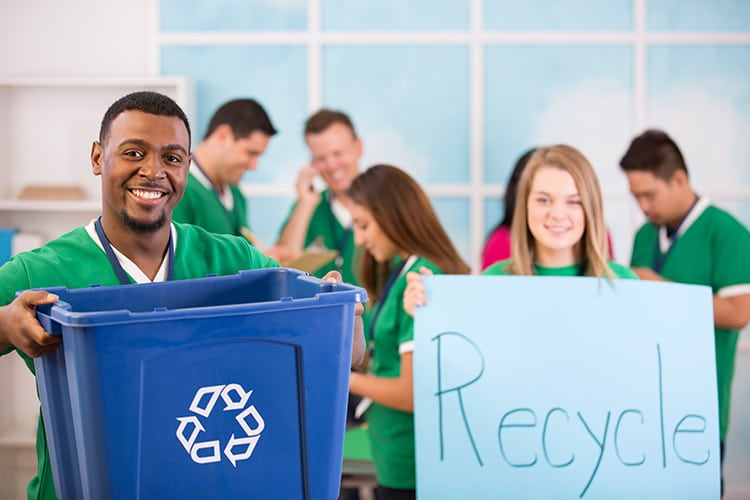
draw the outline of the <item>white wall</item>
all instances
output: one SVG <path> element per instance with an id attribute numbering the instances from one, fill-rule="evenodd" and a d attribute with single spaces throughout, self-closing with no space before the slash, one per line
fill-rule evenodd
<path id="1" fill-rule="evenodd" d="M 154 2 L 147 0 L 5 0 L 0 3 L 0 46 L 4 47 L 0 54 L 0 76 L 95 76 L 148 75 L 155 66 L 153 62 L 153 42 Z"/>

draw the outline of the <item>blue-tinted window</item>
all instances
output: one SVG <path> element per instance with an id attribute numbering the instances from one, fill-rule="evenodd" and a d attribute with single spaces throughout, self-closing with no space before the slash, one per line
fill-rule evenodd
<path id="1" fill-rule="evenodd" d="M 165 32 L 198 31 L 289 30 L 302 30 L 306 28 L 307 18 L 306 0 L 285 0 L 281 1 L 263 0 L 160 0 L 160 29 Z"/>
<path id="2" fill-rule="evenodd" d="M 647 8 L 647 25 L 649 30 L 658 31 L 750 31 L 750 3 L 746 0 L 649 0 L 646 2 Z"/>
<path id="3" fill-rule="evenodd" d="M 250 226 L 255 235 L 267 246 L 273 246 L 278 238 L 282 224 L 284 223 L 294 201 L 294 198 L 276 197 L 267 197 L 251 196 L 246 198 L 248 202 L 249 222 Z"/>
<path id="4" fill-rule="evenodd" d="M 472 261 L 472 256 L 470 248 L 470 217 L 469 200 L 465 198 L 442 198 L 432 197 L 431 201 L 441 223 L 451 239 L 452 242 L 467 264 L 471 265 Z"/>
<path id="5" fill-rule="evenodd" d="M 731 187 L 750 183 L 750 64 L 750 46 L 680 46 L 666 45 L 650 47 L 647 59 L 647 126 L 666 129 L 681 148 L 694 184 L 698 189 L 719 186 Z"/>
<path id="6" fill-rule="evenodd" d="M 625 31 L 632 29 L 632 0 L 570 0 L 560 1 L 538 0 L 484 0 L 484 26 L 486 30 L 533 31 Z"/>
<path id="7" fill-rule="evenodd" d="M 421 31 L 426 30 L 466 30 L 469 26 L 469 0 L 463 0 L 331 0 L 322 0 L 322 26 L 324 30 L 368 31 L 401 30 Z"/>
<path id="8" fill-rule="evenodd" d="M 504 198 L 485 198 L 484 203 L 484 216 L 485 216 L 483 229 L 484 243 L 492 230 L 499 224 L 504 215 Z"/>
<path id="9" fill-rule="evenodd" d="M 325 106 L 342 109 L 352 117 L 364 142 L 364 165 L 385 162 L 401 167 L 421 182 L 436 183 L 454 183 L 467 182 L 469 177 L 469 127 L 468 48 L 461 46 L 387 46 L 324 46 L 322 69 L 323 81 L 323 102 Z"/>
<path id="10" fill-rule="evenodd" d="M 190 117 L 195 145 L 202 138 L 210 118 L 216 109 L 227 100 L 240 97 L 251 97 L 259 101 L 266 110 L 279 133 L 272 138 L 265 154 L 261 157 L 257 172 L 246 174 L 254 181 L 274 181 L 293 185 L 298 170 L 308 158 L 302 135 L 303 124 L 307 116 L 307 94 L 306 51 L 303 47 L 285 46 L 244 47 L 239 46 L 177 46 L 162 48 L 162 75 L 187 75 L 193 82 L 195 92 L 196 112 Z"/>
<path id="11" fill-rule="evenodd" d="M 485 182 L 505 184 L 518 157 L 530 147 L 558 143 L 567 143 L 581 150 L 594 165 L 602 184 L 621 183 L 618 166 L 619 157 L 630 139 L 632 128 L 632 59 L 630 47 L 617 45 L 524 45 L 504 46 L 488 46 L 485 52 L 485 99 L 484 103 L 485 141 Z"/>

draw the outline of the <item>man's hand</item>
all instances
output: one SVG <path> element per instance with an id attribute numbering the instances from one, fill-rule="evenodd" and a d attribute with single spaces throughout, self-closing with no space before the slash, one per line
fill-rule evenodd
<path id="1" fill-rule="evenodd" d="M 38 305 L 51 304 L 58 300 L 58 296 L 44 291 L 25 291 L 12 302 L 6 306 L 0 308 L 0 349 L 11 345 L 33 358 L 47 354 L 58 347 L 62 341 L 62 337 L 58 335 L 54 336 L 45 331 L 36 317 L 36 309 Z"/>
<path id="2" fill-rule="evenodd" d="M 364 327 L 362 317 L 364 311 L 364 307 L 362 303 L 357 303 L 355 307 L 355 313 L 353 335 L 351 366 L 358 367 L 362 362 L 364 358 L 366 348 L 364 334 Z M 342 283 L 342 276 L 338 271 L 332 270 L 327 273 L 322 279 L 334 283 Z"/>
<path id="3" fill-rule="evenodd" d="M 284 247 L 287 254 L 293 256 L 302 252 L 306 244 L 306 234 L 315 211 L 322 198 L 320 193 L 316 192 L 313 187 L 313 179 L 318 175 L 318 171 L 310 165 L 301 168 L 294 186 L 298 197 L 294 208 L 281 232 L 277 242 L 277 246 Z M 285 256 L 281 255 L 279 259 L 283 260 Z"/>
<path id="4" fill-rule="evenodd" d="M 313 205 L 317 205 L 321 199 L 321 195 L 314 189 L 313 184 L 314 178 L 320 174 L 317 169 L 311 165 L 307 165 L 300 170 L 295 185 L 299 204 Z"/>
<path id="5" fill-rule="evenodd" d="M 266 249 L 264 253 L 267 256 L 277 261 L 281 266 L 285 266 L 294 260 L 297 256 L 293 251 L 286 247 L 281 245 L 276 245 Z"/>

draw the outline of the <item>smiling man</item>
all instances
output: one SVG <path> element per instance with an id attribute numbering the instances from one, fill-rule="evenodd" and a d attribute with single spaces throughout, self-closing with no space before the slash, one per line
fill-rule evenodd
<path id="1" fill-rule="evenodd" d="M 331 270 L 338 270 L 346 283 L 357 283 L 358 261 L 356 257 L 351 222 L 351 216 L 341 200 L 360 170 L 359 163 L 363 149 L 362 142 L 356 133 L 351 120 L 344 112 L 322 109 L 312 115 L 306 122 L 304 136 L 311 155 L 310 163 L 300 170 L 296 183 L 297 200 L 283 227 L 276 246 L 283 248 L 286 254 L 294 256 L 311 247 L 322 249 L 336 250 L 339 254 L 337 258 L 314 273 L 318 277 Z M 321 193 L 316 185 L 316 179 L 321 179 L 327 187 Z"/>
<path id="2" fill-rule="evenodd" d="M 0 356 L 17 350 L 30 370 L 34 372 L 33 358 L 46 354 L 60 345 L 61 336 L 47 333 L 35 317 L 37 305 L 55 303 L 57 297 L 44 291 L 26 291 L 15 298 L 16 291 L 52 287 L 83 288 L 96 284 L 104 286 L 195 278 L 211 275 L 235 274 L 241 270 L 276 267 L 277 263 L 253 247 L 245 238 L 210 233 L 195 225 L 172 223 L 172 211 L 184 192 L 190 160 L 190 128 L 183 110 L 169 97 L 153 92 L 136 92 L 119 99 L 107 110 L 101 125 L 99 140 L 93 143 L 90 156 L 93 172 L 102 180 L 102 215 L 84 227 L 80 227 L 35 250 L 18 254 L 0 268 Z M 40 415 L 37 436 L 38 471 L 28 488 L 28 499 L 56 499 L 44 426 Z M 362 323 L 359 318 L 355 323 L 353 362 L 359 363 L 364 351 Z"/>
<path id="3" fill-rule="evenodd" d="M 277 133 L 263 107 L 254 99 L 236 99 L 227 102 L 217 109 L 210 121 L 204 138 L 194 151 L 184 197 L 174 211 L 174 221 L 198 225 L 211 232 L 226 234 L 243 235 L 249 230 L 247 203 L 238 185 L 246 171 L 255 170 L 273 135 Z"/>
<path id="4" fill-rule="evenodd" d="M 648 221 L 637 232 L 634 242 L 631 265 L 641 279 L 662 280 L 710 286 L 713 293 L 714 332 L 719 406 L 721 453 L 723 461 L 725 440 L 729 423 L 731 389 L 739 331 L 746 326 L 750 317 L 750 232 L 730 214 L 713 205 L 706 197 L 700 196 L 691 188 L 684 158 L 677 145 L 665 132 L 658 130 L 647 130 L 632 141 L 620 164 L 628 179 L 630 190 Z"/>

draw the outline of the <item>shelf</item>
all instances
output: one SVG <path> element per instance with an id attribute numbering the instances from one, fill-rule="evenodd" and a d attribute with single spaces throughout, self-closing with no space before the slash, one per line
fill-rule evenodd
<path id="1" fill-rule="evenodd" d="M 192 86 L 187 78 L 142 75 L 137 77 L 106 76 L 98 77 L 0 77 L 0 149 L 3 153 L 3 163 L 0 169 L 3 181 L 0 185 L 0 226 L 15 228 L 18 232 L 39 235 L 44 243 L 88 222 L 101 212 L 101 178 L 92 174 L 90 154 L 92 142 L 97 139 L 103 114 L 118 99 L 131 92 L 145 90 L 155 91 L 172 97 L 191 116 L 193 97 Z M 82 191 L 82 201 L 57 200 L 17 200 L 16 196 L 29 186 L 75 186 Z M 45 151 L 55 151 L 53 160 L 40 154 L 40 147 Z"/>
<path id="2" fill-rule="evenodd" d="M 171 96 L 190 115 L 191 90 L 187 80 L 179 77 L 165 77 L 146 76 L 142 77 L 20 78 L 0 78 L 0 146 L 3 152 L 3 185 L 0 195 L 8 200 L 27 186 L 40 185 L 78 186 L 90 200 L 99 197 L 100 179 L 92 174 L 90 164 L 91 143 L 97 139 L 103 114 L 114 101 L 131 92 L 141 90 L 151 90 Z M 54 164 L 40 160 L 39 151 L 40 143 L 48 151 L 55 151 Z"/>
<path id="3" fill-rule="evenodd" d="M 21 448 L 22 447 L 29 447 L 33 448 L 35 445 L 35 433 L 33 429 L 25 428 L 25 429 L 14 427 L 0 434 L 0 447 L 4 448 L 11 447 Z"/>
<path id="4" fill-rule="evenodd" d="M 86 213 L 97 213 L 101 211 L 101 202 L 97 200 L 65 201 L 38 201 L 16 200 L 0 200 L 0 211 L 9 212 L 47 212 Z"/>

